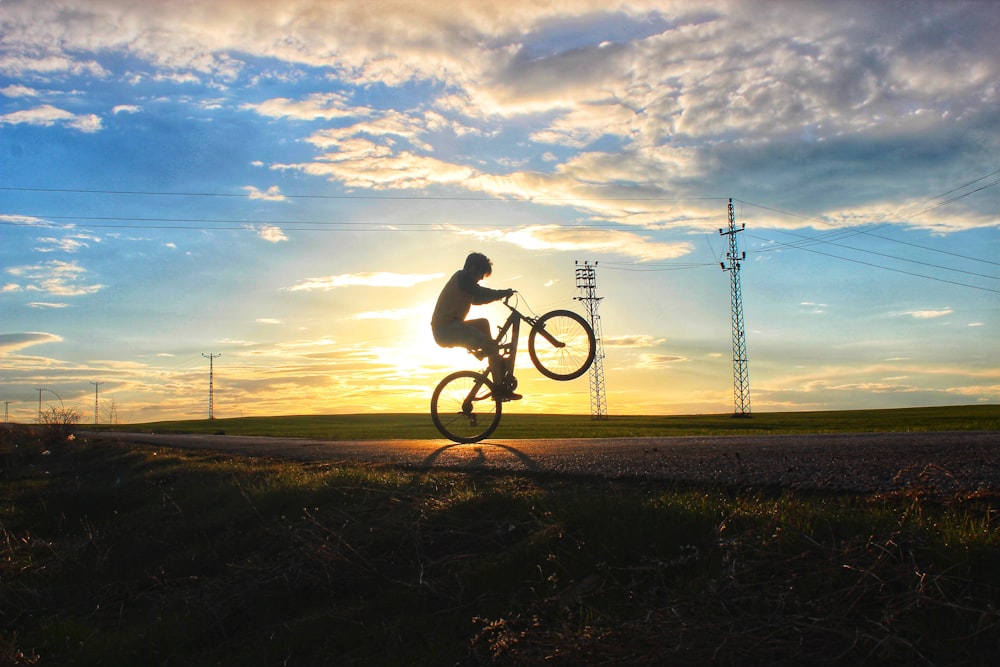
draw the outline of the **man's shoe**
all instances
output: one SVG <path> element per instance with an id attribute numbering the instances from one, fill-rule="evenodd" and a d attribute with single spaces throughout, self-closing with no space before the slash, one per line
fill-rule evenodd
<path id="1" fill-rule="evenodd" d="M 523 396 L 512 391 L 506 390 L 498 390 L 494 392 L 496 398 L 503 402 L 521 400 Z"/>

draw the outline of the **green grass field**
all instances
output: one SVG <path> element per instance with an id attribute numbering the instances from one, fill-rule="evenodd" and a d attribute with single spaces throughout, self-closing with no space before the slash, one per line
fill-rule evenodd
<path id="1" fill-rule="evenodd" d="M 1000 656 L 1000 489 L 948 492 L 931 477 L 913 476 L 886 494 L 866 495 L 565 477 L 554 474 L 401 470 L 382 466 L 289 462 L 131 444 L 125 438 L 69 439 L 60 428 L 0 427 L 0 665 L 316 665 L 359 666 L 820 664 L 843 665 L 987 665 Z M 614 428 L 617 435 L 823 431 L 997 429 L 997 406 L 902 411 L 754 416 L 752 420 L 725 417 L 617 418 L 593 425 L 587 417 L 518 417 L 508 425 L 517 433 L 590 434 Z M 322 437 L 414 437 L 420 416 L 366 418 L 348 416 L 230 420 L 153 425 L 149 428 Z"/>
<path id="2" fill-rule="evenodd" d="M 593 420 L 590 416 L 570 415 L 534 415 L 517 413 L 515 406 L 505 413 L 494 437 L 511 439 L 559 437 L 581 438 L 663 436 L 862 432 L 960 430 L 1000 430 L 1000 405 L 971 406 L 832 412 L 759 413 L 747 418 L 736 418 L 730 415 L 660 416 L 612 416 L 605 420 Z M 100 427 L 107 430 L 188 433 L 296 437 L 337 440 L 374 439 L 427 439 L 440 437 L 427 414 L 352 414 L 346 415 L 261 417 L 163 422 Z"/>

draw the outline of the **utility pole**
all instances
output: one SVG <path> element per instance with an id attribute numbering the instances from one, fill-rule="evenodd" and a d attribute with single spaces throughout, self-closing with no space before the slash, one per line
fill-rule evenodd
<path id="1" fill-rule="evenodd" d="M 94 416 L 94 424 L 97 425 L 98 423 L 98 387 L 105 382 L 93 382 L 92 380 L 91 384 L 95 386 Z"/>
<path id="2" fill-rule="evenodd" d="M 731 308 L 735 411 L 734 417 L 749 417 L 751 411 L 749 378 L 740 276 L 741 262 L 745 260 L 746 254 L 738 252 L 737 234 L 745 230 L 745 223 L 737 230 L 735 220 L 733 202 L 730 197 L 728 205 L 728 230 L 719 229 L 720 235 L 729 236 L 729 250 L 726 256 L 728 263 L 721 263 L 722 269 L 729 272 L 731 285 Z"/>
<path id="3" fill-rule="evenodd" d="M 600 420 L 607 419 L 607 408 L 605 391 L 604 368 L 603 362 L 604 356 L 600 317 L 598 313 L 598 308 L 602 298 L 597 296 L 596 289 L 596 271 L 597 261 L 591 266 L 588 261 L 581 264 L 576 261 L 576 285 L 583 295 L 575 298 L 584 303 L 588 313 L 591 326 L 594 332 L 596 349 L 594 359 L 590 369 L 590 383 L 592 420 Z"/>
<path id="4" fill-rule="evenodd" d="M 213 359 L 221 356 L 221 354 L 207 354 L 203 353 L 202 356 L 209 359 L 210 363 L 209 388 L 208 419 L 214 419 L 214 380 Z"/>
<path id="5" fill-rule="evenodd" d="M 11 401 L 4 401 L 4 423 L 8 423 L 8 407 Z"/>

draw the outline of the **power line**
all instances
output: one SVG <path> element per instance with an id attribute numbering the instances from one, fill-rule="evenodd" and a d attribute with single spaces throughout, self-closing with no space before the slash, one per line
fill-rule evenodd
<path id="1" fill-rule="evenodd" d="M 1000 276 L 995 276 L 987 274 L 944 266 L 898 256 L 846 245 L 830 241 L 823 241 L 822 243 L 846 249 L 892 259 L 899 261 L 912 263 L 939 269 L 995 280 L 1000 280 Z M 804 245 L 788 244 L 784 244 L 779 247 L 770 249 L 767 248 L 758 250 L 758 252 L 771 252 L 785 248 L 804 249 L 809 249 Z M 809 238 L 789 231 L 779 230 L 782 233 L 807 239 Z M 761 240 L 768 241 L 771 240 L 763 237 L 753 236 Z"/>
<path id="2" fill-rule="evenodd" d="M 823 243 L 825 236 L 837 237 L 863 234 L 884 240 L 922 249 L 945 254 L 972 261 L 1000 266 L 1000 262 L 982 259 L 965 255 L 875 234 L 870 230 L 855 228 L 840 228 L 818 238 L 814 243 Z M 912 214 L 905 217 L 913 218 L 993 186 L 1000 184 L 1000 177 L 980 187 L 957 196 L 945 200 Z M 828 226 L 833 226 L 827 221 L 786 211 L 747 201 L 741 201 L 745 204 L 784 215 Z M 924 204 L 937 200 L 999 174 L 999 169 L 946 191 L 934 197 L 925 200 Z M 887 222 L 875 226 L 871 229 L 878 229 L 891 224 Z M 904 213 L 897 212 L 892 215 L 897 219 L 903 217 Z M 788 247 L 799 247 L 800 244 L 788 244 Z M 897 257 L 892 257 L 904 261 L 910 261 Z"/>
<path id="3" fill-rule="evenodd" d="M 48 220 L 84 221 L 87 228 L 140 229 L 168 229 L 198 231 L 250 230 L 255 225 L 273 225 L 277 226 L 312 225 L 317 227 L 294 227 L 291 231 L 340 231 L 337 227 L 358 227 L 347 231 L 444 231 L 449 223 L 431 222 L 370 221 L 310 221 L 277 219 L 261 220 L 216 219 L 208 218 L 181 218 L 114 216 L 56 216 L 40 214 L 20 214 L 46 222 L 43 224 L 29 224 L 22 221 L 0 220 L 0 225 L 34 228 L 72 229 L 78 226 L 72 223 L 49 223 Z M 559 225 L 566 228 L 581 229 L 617 229 L 644 228 L 634 225 L 623 225 L 615 223 L 582 223 L 577 225 Z M 463 227 L 497 228 L 503 224 L 463 224 Z M 143 224 L 92 224 L 96 222 L 108 222 L 112 221 L 134 221 Z M 185 223 L 156 225 L 148 224 L 153 222 L 172 223 Z"/>
<path id="4" fill-rule="evenodd" d="M 567 197 L 538 197 L 518 198 L 497 196 L 415 195 L 394 195 L 372 194 L 367 195 L 347 194 L 290 194 L 280 193 L 279 197 L 285 199 L 380 200 L 417 201 L 421 200 L 438 201 L 492 201 L 510 203 L 529 203 L 543 201 L 569 202 L 582 201 L 714 201 L 724 198 L 716 197 L 614 196 L 594 197 L 573 196 Z M 36 188 L 0 186 L 0 191 L 29 192 L 52 194 L 56 193 L 71 194 L 89 194 L 150 196 L 212 197 L 250 199 L 250 195 L 246 193 L 220 193 L 173 191 L 138 191 L 71 188 Z"/>
<path id="5" fill-rule="evenodd" d="M 994 289 L 926 275 L 894 268 L 823 252 L 807 247 L 799 247 L 798 249 L 833 258 L 851 262 L 871 267 L 935 281 L 994 293 L 1000 293 L 1000 289 Z"/>

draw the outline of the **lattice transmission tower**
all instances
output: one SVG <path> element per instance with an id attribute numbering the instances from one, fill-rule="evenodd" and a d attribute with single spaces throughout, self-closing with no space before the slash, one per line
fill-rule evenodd
<path id="1" fill-rule="evenodd" d="M 607 410 L 604 373 L 604 355 L 600 316 L 598 312 L 599 305 L 602 298 L 597 296 L 596 273 L 597 261 L 592 265 L 587 262 L 576 262 L 576 284 L 582 295 L 575 299 L 584 303 L 588 313 L 590 323 L 595 335 L 595 355 L 589 374 L 592 419 L 599 420 L 606 419 L 608 415 Z"/>
<path id="2" fill-rule="evenodd" d="M 745 229 L 745 223 L 740 228 L 736 227 L 733 203 L 730 197 L 728 205 L 728 230 L 719 229 L 720 235 L 729 236 L 729 250 L 726 256 L 728 263 L 721 263 L 722 269 L 730 273 L 731 292 L 732 345 L 733 355 L 735 417 L 749 417 L 751 412 L 750 401 L 750 389 L 740 276 L 741 262 L 745 260 L 746 254 L 738 252 L 737 234 Z"/>
<path id="3" fill-rule="evenodd" d="M 222 354 L 207 354 L 203 353 L 202 356 L 209 359 L 210 363 L 209 386 L 208 413 L 208 419 L 210 420 L 214 419 L 214 365 L 213 363 L 214 359 L 220 357 Z"/>

